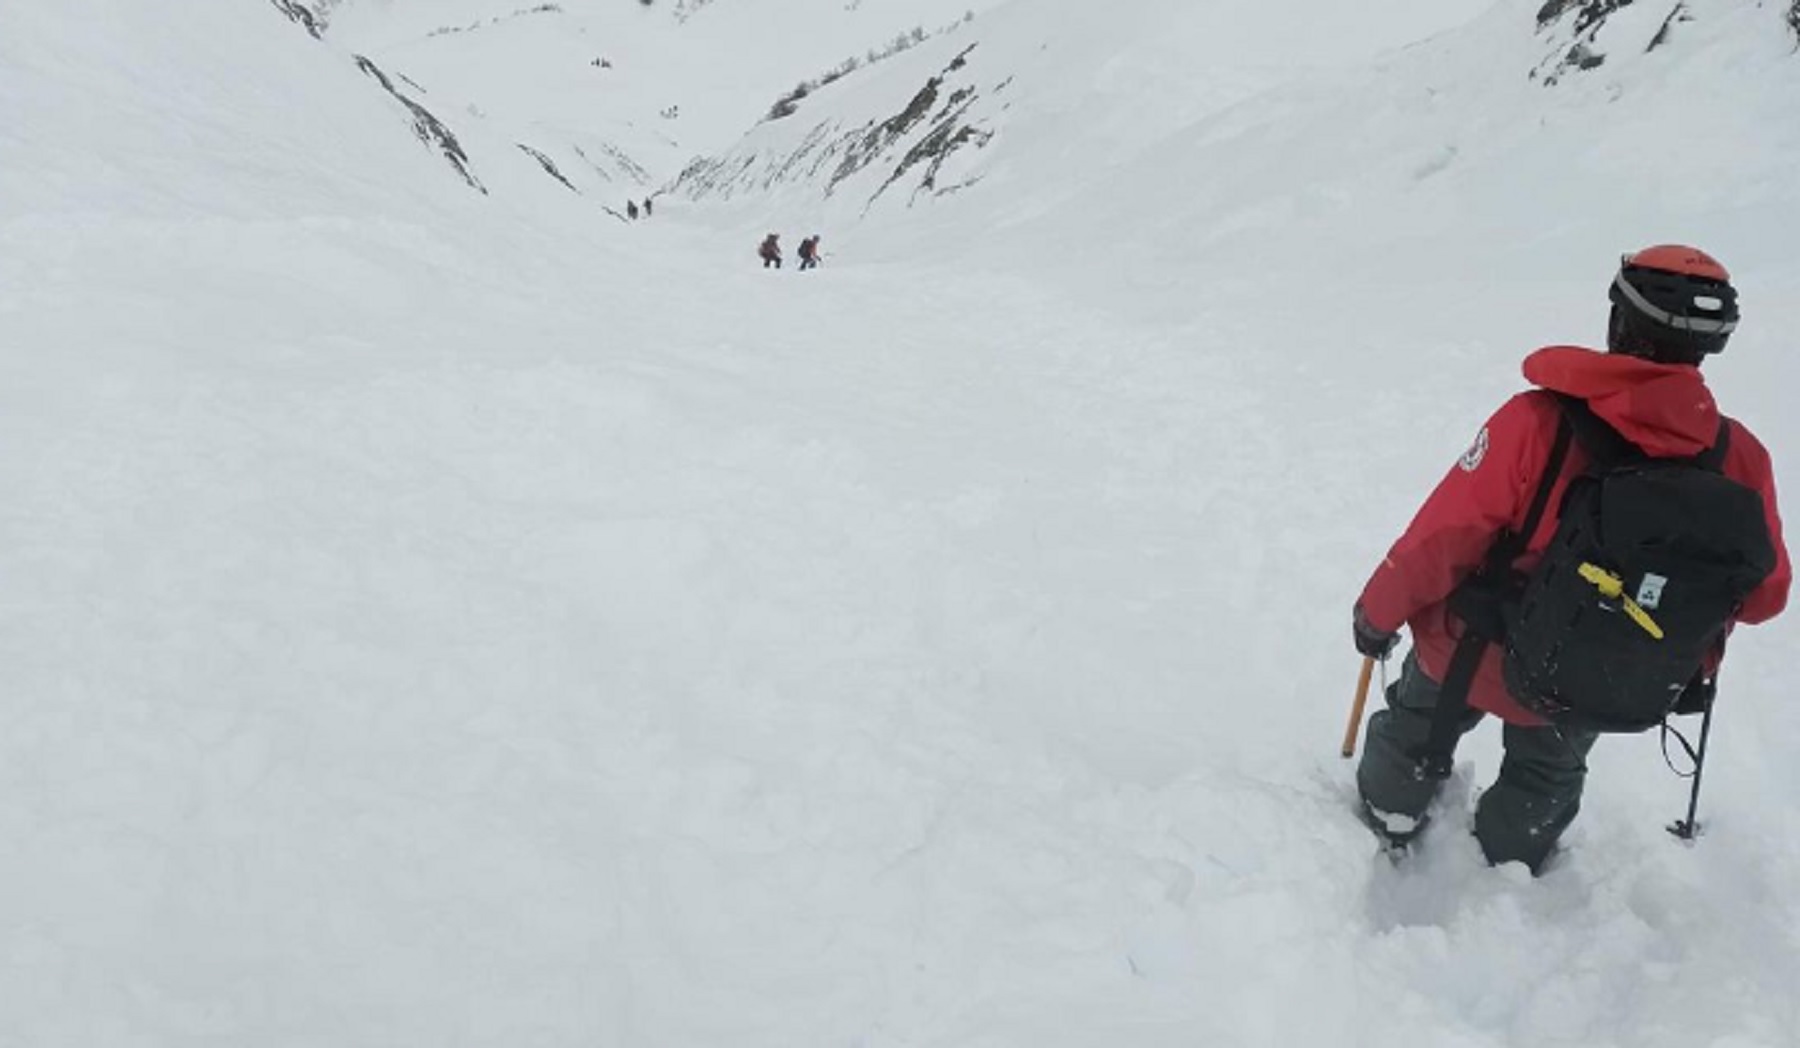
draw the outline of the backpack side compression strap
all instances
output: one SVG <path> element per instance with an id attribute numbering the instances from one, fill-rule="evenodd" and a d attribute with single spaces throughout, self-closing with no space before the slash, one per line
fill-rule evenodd
<path id="1" fill-rule="evenodd" d="M 1468 693 L 1485 651 L 1499 637 L 1500 607 L 1513 560 L 1522 553 L 1539 526 L 1564 465 L 1574 434 L 1574 425 L 1566 409 L 1560 412 L 1557 430 L 1537 488 L 1519 532 L 1502 531 L 1472 578 L 1465 581 L 1449 602 L 1464 624 L 1464 632 L 1454 651 L 1433 710 L 1429 734 L 1423 744 L 1413 751 L 1416 776 L 1423 779 L 1446 780 L 1452 771 L 1454 749 L 1465 727 Z"/>

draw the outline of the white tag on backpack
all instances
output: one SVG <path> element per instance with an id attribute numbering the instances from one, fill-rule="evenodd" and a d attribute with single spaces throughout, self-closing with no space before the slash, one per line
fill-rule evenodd
<path id="1" fill-rule="evenodd" d="M 1636 596 L 1636 603 L 1641 607 L 1648 610 L 1653 610 L 1659 607 L 1661 598 L 1668 580 L 1662 576 L 1647 572 L 1643 577 Z"/>

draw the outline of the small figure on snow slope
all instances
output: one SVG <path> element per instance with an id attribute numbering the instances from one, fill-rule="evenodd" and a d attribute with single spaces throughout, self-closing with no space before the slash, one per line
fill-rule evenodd
<path id="1" fill-rule="evenodd" d="M 1699 371 L 1705 357 L 1722 351 L 1739 318 L 1735 293 L 1721 264 L 1694 248 L 1659 245 L 1624 258 L 1609 290 L 1608 354 L 1569 345 L 1539 349 L 1524 360 L 1524 376 L 1539 388 L 1515 396 L 1500 407 L 1427 499 L 1366 585 L 1352 616 L 1355 645 L 1365 656 L 1386 657 L 1402 624 L 1412 628 L 1413 648 L 1381 711 L 1372 715 L 1356 781 L 1369 824 L 1389 842 L 1404 843 L 1422 828 L 1428 807 L 1450 770 L 1456 740 L 1490 713 L 1504 722 L 1504 757 L 1496 780 L 1478 802 L 1473 830 L 1490 863 L 1520 861 L 1537 873 L 1579 810 L 1590 749 L 1602 731 L 1644 731 L 1669 713 L 1709 710 L 1714 678 L 1732 625 L 1765 622 L 1784 609 L 1793 573 L 1782 538 L 1769 454 L 1746 426 L 1721 414 Z M 1694 543 L 1725 554 L 1716 580 L 1678 552 Z M 1598 513 L 1629 493 L 1630 512 Z M 1632 553 L 1614 553 L 1628 537 Z"/>
<path id="2" fill-rule="evenodd" d="M 763 262 L 763 268 L 773 267 L 779 269 L 782 263 L 782 253 L 779 243 L 778 234 L 773 232 L 768 234 L 759 247 L 758 253 Z"/>
<path id="3" fill-rule="evenodd" d="M 799 269 L 803 271 L 816 267 L 820 261 L 819 249 L 820 237 L 817 233 L 801 241 L 797 251 L 801 262 Z"/>

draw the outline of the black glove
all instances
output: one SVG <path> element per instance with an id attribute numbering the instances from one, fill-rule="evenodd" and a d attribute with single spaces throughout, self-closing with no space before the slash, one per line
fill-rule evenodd
<path id="1" fill-rule="evenodd" d="M 1384 659 L 1389 655 L 1398 643 L 1399 638 L 1397 633 L 1383 631 L 1373 626 L 1368 620 L 1360 604 L 1353 610 L 1353 640 L 1357 651 L 1366 657 Z"/>
<path id="2" fill-rule="evenodd" d="M 1673 713 L 1680 715 L 1700 714 L 1706 712 L 1716 696 L 1716 681 L 1697 675 L 1682 691 L 1673 708 Z"/>

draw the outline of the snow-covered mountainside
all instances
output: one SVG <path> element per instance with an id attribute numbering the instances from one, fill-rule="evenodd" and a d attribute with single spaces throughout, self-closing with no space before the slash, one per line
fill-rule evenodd
<path id="1" fill-rule="evenodd" d="M 980 4 L 934 0 L 908 6 L 869 4 L 831 5 L 812 0 L 787 0 L 777 7 L 736 4 L 525 3 L 518 0 L 459 0 L 450 4 L 412 0 L 270 0 L 280 13 L 366 71 L 407 115 L 418 138 L 437 151 L 469 186 L 485 194 L 490 167 L 536 175 L 511 179 L 538 192 L 552 184 L 622 218 L 623 203 L 660 190 L 697 153 L 722 146 L 793 95 L 903 51 L 930 36 L 918 18 L 968 21 Z M 721 64 L 715 57 L 723 48 L 742 53 L 742 61 Z M 789 87 L 830 60 L 831 68 Z"/>
<path id="2" fill-rule="evenodd" d="M 1075 10 L 1041 0 L 1016 0 L 995 10 L 945 27 L 896 60 L 855 70 L 805 93 L 724 153 L 700 159 L 684 171 L 675 189 L 701 201 L 799 185 L 826 196 L 847 196 L 846 218 L 868 211 L 886 195 L 902 206 L 967 189 L 996 167 L 1044 165 L 1046 183 L 1063 185 L 1114 166 L 1153 134 L 1170 132 L 1309 70 L 1358 64 L 1380 51 L 1426 37 L 1455 21 L 1458 6 L 1391 2 L 1360 10 L 1271 10 L 1243 3 L 1202 5 L 1152 0 L 1123 9 L 1097 7 Z M 1103 119 L 1094 125 L 1071 127 L 1060 122 L 1078 108 Z"/>
<path id="3" fill-rule="evenodd" d="M 1783 492 L 1800 491 L 1793 332 L 1800 331 L 1800 56 L 1789 2 L 994 0 L 271 0 L 0 3 L 0 1043 L 6 1046 L 856 1046 L 1527 1045 L 1772 1048 L 1793 1042 L 1800 935 L 1796 615 L 1733 635 L 1692 847 L 1663 831 L 1688 800 L 1652 736 L 1602 740 L 1578 821 L 1544 878 L 1486 866 L 1464 830 L 1501 753 L 1494 724 L 1474 732 L 1419 855 L 1394 867 L 1351 816 L 1350 766 L 1335 755 L 1355 674 L 1347 606 L 1392 539 L 1541 343 L 1598 339 L 1618 253 L 1656 241 L 1694 240 L 1732 267 L 1745 321 L 1705 374 L 1722 403 L 1770 446 Z M 763 270 L 752 254 L 765 232 L 824 234 L 822 268 Z M 655 216 L 627 223 L 615 213 L 655 192 Z"/>
<path id="4" fill-rule="evenodd" d="M 941 222 L 901 221 L 933 233 L 1045 217 L 1046 238 L 1067 240 L 1076 227 L 1093 227 L 1088 242 L 1142 260 L 1145 243 L 1114 234 L 1154 199 L 1162 217 L 1156 234 L 1178 252 L 1221 239 L 1239 240 L 1220 254 L 1244 258 L 1269 224 L 1313 238 L 1316 218 L 1353 214 L 1369 190 L 1388 194 L 1401 221 L 1444 222 L 1444 207 L 1507 209 L 1493 224 L 1510 229 L 1542 208 L 1588 216 L 1609 208 L 1611 181 L 1632 176 L 1645 154 L 1667 170 L 1674 193 L 1712 195 L 1724 143 L 1742 141 L 1735 173 L 1775 194 L 1796 127 L 1766 83 L 1792 76 L 1794 43 L 1775 8 L 1725 2 L 1486 4 L 1269 11 L 1258 5 L 1137 4 L 1128 12 L 1097 9 L 1058 22 L 1041 2 L 1017 0 L 889 64 L 855 73 L 803 99 L 792 116 L 760 125 L 730 150 L 691 164 L 675 188 L 702 202 L 748 194 L 754 209 L 774 198 L 841 228 L 871 214 L 882 200 L 899 207 L 963 195 Z M 1436 177 L 1453 166 L 1502 184 L 1538 159 L 1531 194 L 1494 191 L 1465 200 L 1459 180 Z M 960 192 L 990 177 L 1000 182 L 993 194 Z M 1589 174 L 1579 180 L 1554 177 L 1558 164 Z M 1290 221 L 1296 206 L 1310 216 L 1305 224 Z M 1171 187 L 1171 169 L 1187 176 Z"/>
<path id="5" fill-rule="evenodd" d="M 1715 21 L 1746 12 L 1719 4 L 1696 3 L 1691 0 L 1660 0 L 1656 2 L 1635 2 L 1631 0 L 1547 0 L 1537 13 L 1537 22 L 1544 36 L 1552 43 L 1547 56 L 1532 72 L 1532 77 L 1552 86 L 1568 74 L 1597 70 L 1610 60 L 1631 62 L 1694 32 L 1687 27 L 1698 22 Z M 1785 20 L 1789 29 L 1800 40 L 1800 3 L 1790 6 Z M 1773 35 L 1776 29 L 1772 21 L 1759 18 L 1764 34 Z"/>
<path id="6" fill-rule="evenodd" d="M 621 200 L 668 191 L 695 201 L 718 201 L 798 186 L 834 201 L 813 206 L 835 223 L 856 221 L 886 197 L 903 207 L 966 190 L 997 166 L 1050 167 L 1065 177 L 1037 180 L 1054 186 L 1115 167 L 1123 145 L 1106 134 L 1030 134 L 1096 91 L 1116 103 L 1105 124 L 1178 132 L 1312 69 L 1342 67 L 1446 29 L 1485 5 L 1427 5 L 1397 0 L 1369 9 L 1264 11 L 1256 5 L 1147 2 L 1128 10 L 1059 11 L 1060 0 L 1012 0 L 977 11 L 944 1 L 905 16 L 947 19 L 888 34 L 897 18 L 792 0 L 779 13 L 742 5 L 613 5 L 461 0 L 455 5 L 334 0 L 270 0 L 310 33 L 337 43 L 405 109 L 417 137 L 439 151 L 468 184 L 485 192 L 478 169 L 496 163 L 537 171 L 536 191 L 549 181 L 616 213 Z M 1668 45 L 1672 54 L 1703 46 L 1711 23 L 1756 20 L 1765 41 L 1787 47 L 1800 15 L 1789 11 L 1784 29 L 1767 9 L 1713 3 L 1551 0 L 1526 19 L 1521 4 L 1502 4 L 1462 48 L 1438 42 L 1428 52 L 1458 51 L 1457 76 L 1484 84 L 1480 97 L 1521 93 L 1515 74 L 1548 87 L 1615 62 L 1602 80 L 1609 97 L 1623 89 L 1617 75 Z M 1016 122 L 1025 126 L 1026 149 L 986 148 Z M 710 58 L 722 48 L 754 50 L 756 61 L 722 64 Z M 1543 96 L 1526 105 L 1545 115 L 1567 107 L 1562 96 Z M 482 141 L 472 161 L 456 129 L 471 126 Z M 1495 39 L 1520 39 L 1535 24 L 1530 46 L 1492 49 Z M 1054 140 L 1052 156 L 1031 156 L 1032 144 Z M 743 84 L 762 83 L 760 99 Z"/>

